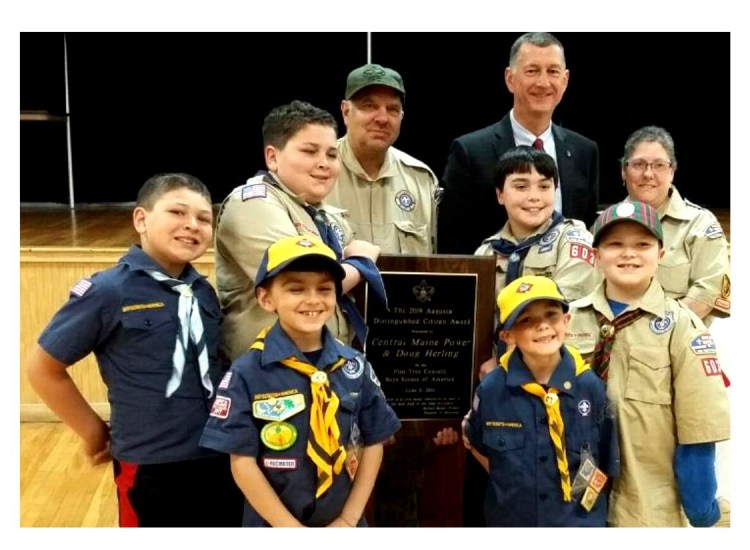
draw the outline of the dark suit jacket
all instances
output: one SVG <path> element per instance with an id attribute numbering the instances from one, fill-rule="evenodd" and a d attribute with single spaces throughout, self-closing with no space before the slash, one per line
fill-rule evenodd
<path id="1" fill-rule="evenodd" d="M 438 252 L 449 254 L 473 254 L 482 241 L 499 230 L 507 220 L 505 208 L 498 204 L 495 192 L 494 172 L 497 159 L 508 149 L 515 146 L 509 113 L 495 124 L 457 138 L 452 143 L 442 180 L 444 191 L 438 210 Z M 595 220 L 599 197 L 599 150 L 595 142 L 579 134 L 553 124 L 552 129 L 557 155 L 557 164 L 560 175 L 563 210 L 564 217 L 582 220 L 589 228 Z"/>

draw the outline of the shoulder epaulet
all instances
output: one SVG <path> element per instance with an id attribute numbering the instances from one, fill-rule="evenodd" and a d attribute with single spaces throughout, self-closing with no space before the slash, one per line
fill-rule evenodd
<path id="1" fill-rule="evenodd" d="M 435 179 L 437 182 L 437 177 L 433 171 L 428 165 L 412 156 L 402 151 L 395 148 L 396 147 L 391 147 L 391 151 L 398 160 L 409 166 L 423 169 L 429 172 Z"/>
<path id="2" fill-rule="evenodd" d="M 706 208 L 691 201 L 683 197 L 683 200 L 686 205 L 700 210 L 707 210 Z"/>

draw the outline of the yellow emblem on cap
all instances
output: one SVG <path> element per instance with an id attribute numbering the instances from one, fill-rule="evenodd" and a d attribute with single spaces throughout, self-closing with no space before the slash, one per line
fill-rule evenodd
<path id="1" fill-rule="evenodd" d="M 296 442 L 298 434 L 297 430 L 293 424 L 286 422 L 277 422 L 279 421 L 266 424 L 261 431 L 260 436 L 263 443 L 270 449 L 279 451 L 288 449 Z"/>

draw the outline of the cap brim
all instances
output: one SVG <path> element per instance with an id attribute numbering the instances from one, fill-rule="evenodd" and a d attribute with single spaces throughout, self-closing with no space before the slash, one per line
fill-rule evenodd
<path id="1" fill-rule="evenodd" d="M 536 301 L 544 300 L 553 301 L 559 303 L 563 306 L 563 312 L 566 313 L 569 311 L 569 306 L 567 302 L 558 298 L 552 297 L 532 297 L 520 303 L 502 325 L 501 330 L 509 330 L 516 321 L 518 317 L 525 309 L 528 305 Z"/>
<path id="2" fill-rule="evenodd" d="M 336 281 L 338 295 L 342 294 L 341 283 L 347 274 L 339 262 L 326 256 L 319 254 L 307 254 L 307 255 L 296 257 L 281 263 L 272 270 L 268 272 L 258 286 L 262 285 L 267 281 L 283 271 L 299 271 L 326 272 L 331 273 Z"/>

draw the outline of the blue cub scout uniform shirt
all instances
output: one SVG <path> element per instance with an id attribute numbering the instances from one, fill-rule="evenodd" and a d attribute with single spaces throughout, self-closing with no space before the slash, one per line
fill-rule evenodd
<path id="1" fill-rule="evenodd" d="M 135 244 L 115 267 L 95 274 L 75 287 L 82 290 L 72 291 L 68 301 L 55 315 L 38 339 L 41 347 L 54 358 L 67 365 L 72 365 L 91 353 L 95 354 L 111 407 L 111 449 L 116 459 L 137 464 L 155 464 L 211 456 L 217 454 L 199 446 L 198 442 L 210 410 L 211 400 L 202 385 L 194 345 L 190 345 L 180 386 L 171 397 L 166 398 L 166 389 L 173 370 L 173 355 L 179 326 L 178 311 L 179 294 L 151 277 L 146 271 L 164 270 Z M 220 308 L 213 287 L 189 264 L 180 278 L 191 286 L 199 303 L 209 361 L 209 373 L 215 389 L 223 372 L 217 351 L 221 317 Z"/>
<path id="2" fill-rule="evenodd" d="M 520 350 L 516 349 L 511 355 L 507 370 L 501 366 L 487 375 L 478 387 L 469 421 L 468 434 L 472 445 L 490 460 L 490 481 L 485 500 L 485 521 L 492 527 L 522 527 L 605 526 L 607 515 L 607 494 L 601 493 L 590 512 L 574 499 L 564 503 L 554 446 L 550 437 L 546 408 L 541 398 L 527 392 L 521 386 L 535 380 L 523 362 Z M 605 384 L 589 369 L 576 376 L 576 361 L 564 345 L 561 349 L 561 361 L 553 373 L 548 385 L 559 389 L 560 408 L 563 419 L 570 480 L 572 485 L 581 461 L 581 452 L 587 445 L 599 469 L 611 477 L 619 474 L 619 449 L 615 424 L 606 396 Z"/>
<path id="3" fill-rule="evenodd" d="M 292 357 L 307 362 L 305 357 L 286 335 L 277 322 L 266 334 L 262 349 L 253 349 L 238 357 L 219 386 L 217 399 L 199 444 L 227 453 L 255 457 L 258 465 L 285 506 L 299 521 L 308 526 L 325 526 L 338 517 L 348 497 L 352 484 L 345 467 L 334 478 L 332 487 L 316 499 L 317 467 L 307 455 L 307 442 L 312 436 L 310 429 L 310 407 L 312 400 L 309 377 L 283 365 L 279 361 Z M 335 417 L 340 430 L 339 443 L 347 449 L 353 440 L 364 446 L 385 441 L 400 428 L 400 422 L 386 400 L 373 369 L 360 353 L 336 340 L 328 329 L 324 327 L 324 345 L 316 366 L 321 371 L 343 358 L 347 362 L 329 375 L 330 386 L 341 401 Z M 295 407 L 292 415 L 282 420 L 294 426 L 297 436 L 290 448 L 279 450 L 270 449 L 261 439 L 261 429 L 273 421 L 253 416 L 253 402 L 273 397 L 288 398 L 305 405 Z M 267 525 L 247 503 L 243 526 Z"/>

